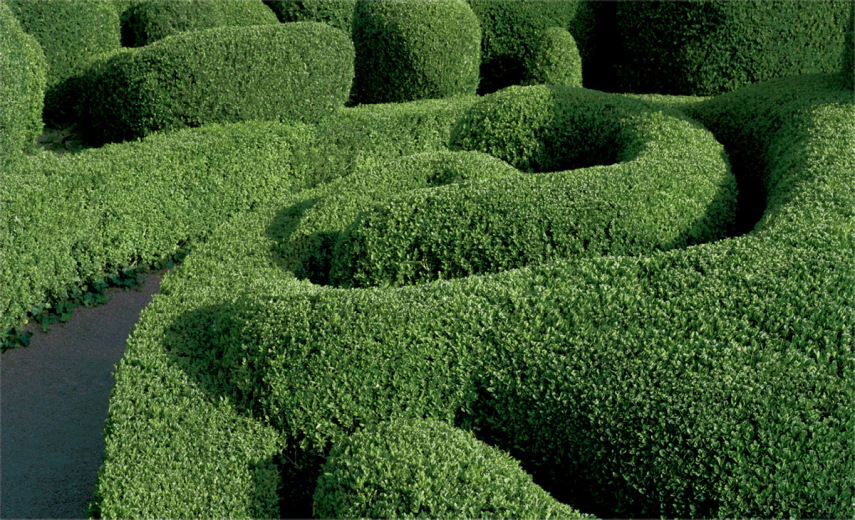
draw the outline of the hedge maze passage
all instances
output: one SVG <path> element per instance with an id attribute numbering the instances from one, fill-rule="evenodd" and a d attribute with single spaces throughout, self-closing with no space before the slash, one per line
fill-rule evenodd
<path id="1" fill-rule="evenodd" d="M 13 344 L 23 321 L 91 299 L 93 289 L 126 271 L 187 256 L 166 278 L 129 339 L 110 401 L 105 453 L 90 511 L 93 517 L 333 517 L 337 518 L 852 517 L 855 513 L 855 414 L 855 115 L 851 2 L 608 2 L 520 0 L 337 0 L 238 2 L 106 1 L 124 46 L 78 61 L 66 85 L 77 103 L 66 107 L 93 146 L 73 155 L 34 150 L 59 53 L 42 43 L 33 4 L 4 0 L 0 1 L 2 94 L 0 319 L 5 347 Z"/>

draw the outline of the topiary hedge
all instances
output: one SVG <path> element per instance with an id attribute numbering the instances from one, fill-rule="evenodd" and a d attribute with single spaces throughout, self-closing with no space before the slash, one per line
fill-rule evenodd
<path id="1" fill-rule="evenodd" d="M 280 21 L 284 23 L 304 21 L 312 21 L 326 23 L 343 31 L 348 35 L 352 35 L 354 12 L 357 0 L 263 0 L 273 10 Z"/>
<path id="2" fill-rule="evenodd" d="M 93 142 L 119 141 L 141 137 L 159 130 L 169 130 L 215 122 L 223 123 L 250 120 L 283 120 L 315 122 L 342 106 L 347 98 L 353 76 L 353 47 L 346 35 L 335 29 L 319 23 L 302 23 L 244 27 L 226 27 L 179 34 L 139 49 L 128 49 L 112 56 L 94 66 L 90 74 L 83 124 L 86 133 Z"/>
<path id="3" fill-rule="evenodd" d="M 0 2 L 0 75 L 3 79 L 0 83 L 0 175 L 4 180 L 7 173 L 11 173 L 22 152 L 30 151 L 35 140 L 42 132 L 42 111 L 46 78 L 46 67 L 45 56 L 36 40 L 24 32 L 14 14 L 5 3 Z"/>
<path id="4" fill-rule="evenodd" d="M 353 40 L 356 54 L 354 84 L 352 98 L 356 103 L 377 103 L 409 101 L 426 98 L 437 98 L 475 93 L 479 80 L 481 30 L 477 19 L 466 3 L 460 0 L 391 0 L 379 2 L 366 0 L 357 2 L 354 18 Z"/>
<path id="5" fill-rule="evenodd" d="M 611 516 L 747 516 L 852 517 L 850 404 L 855 367 L 850 354 L 855 288 L 851 266 L 855 201 L 850 188 L 855 167 L 848 137 L 855 129 L 855 108 L 835 75 L 778 80 L 697 104 L 690 109 L 734 152 L 749 156 L 766 189 L 766 211 L 751 233 L 692 247 L 627 256 L 579 257 L 504 272 L 399 288 L 335 289 L 301 280 L 277 261 L 275 253 L 322 198 L 347 184 L 343 181 L 290 196 L 273 205 L 233 218 L 164 280 L 161 294 L 145 312 L 118 370 L 107 427 L 107 454 L 97 487 L 98 507 L 104 516 L 220 516 L 224 515 L 307 516 L 317 477 L 332 445 L 367 427 L 396 418 L 431 419 L 458 426 L 511 453 L 545 490 L 579 510 Z M 252 483 L 275 469 L 280 476 L 279 493 Z"/>
<path id="6" fill-rule="evenodd" d="M 573 36 L 565 29 L 558 27 L 551 27 L 544 32 L 526 67 L 525 84 L 555 84 L 582 87 L 582 64 L 578 49 Z"/>
<path id="7" fill-rule="evenodd" d="M 844 88 L 855 89 L 855 5 L 851 5 L 851 13 L 846 28 L 842 60 L 843 63 L 841 68 Z"/>
<path id="8" fill-rule="evenodd" d="M 568 87 L 511 87 L 479 101 L 459 123 L 451 146 L 489 153 L 514 165 L 536 171 L 567 170 L 617 160 L 620 164 L 575 172 L 535 175 L 513 174 L 450 186 L 409 191 L 383 202 L 377 201 L 343 232 L 333 247 L 329 279 L 332 284 L 350 287 L 422 283 L 440 278 L 454 278 L 538 264 L 573 255 L 634 254 L 707 241 L 725 236 L 734 216 L 736 186 L 720 147 L 708 133 L 686 121 L 664 115 L 636 100 Z M 523 156 L 536 149 L 535 157 Z M 323 211 L 340 212 L 335 207 Z"/>
<path id="9" fill-rule="evenodd" d="M 413 420 L 409 421 L 393 421 L 357 433 L 332 450 L 323 467 L 314 496 L 314 515 L 321 518 L 406 518 L 422 516 L 430 518 L 590 518 L 555 500 L 532 482 L 531 477 L 520 468 L 519 463 L 500 450 L 480 442 L 473 436 L 439 421 Z"/>
<path id="10" fill-rule="evenodd" d="M 49 122 L 62 124 L 73 121 L 76 117 L 76 107 L 79 102 L 76 83 L 96 56 L 117 51 L 120 47 L 120 26 L 119 15 L 112 3 L 99 0 L 56 1 L 52 0 L 3 0 L 14 12 L 26 32 L 37 39 L 44 51 L 48 67 L 45 100 L 45 116 Z"/>
<path id="11" fill-rule="evenodd" d="M 271 9 L 264 5 L 261 0 L 186 0 L 178 2 L 173 0 L 142 0 L 131 4 L 123 16 L 122 39 L 125 46 L 134 47 L 144 46 L 171 35 L 186 32 L 228 26 L 244 26 L 274 24 L 278 23 L 278 19 Z"/>
<path id="12" fill-rule="evenodd" d="M 616 50 L 616 84 L 612 86 L 619 91 L 649 92 L 676 94 L 712 95 L 733 90 L 741 86 L 782 76 L 811 73 L 831 73 L 839 70 L 844 41 L 844 29 L 851 14 L 850 2 L 843 0 L 824 0 L 808 2 L 793 2 L 786 0 L 756 0 L 733 2 L 705 0 L 693 0 L 685 2 L 658 1 L 646 2 L 621 2 L 616 5 L 616 22 L 619 41 Z"/>

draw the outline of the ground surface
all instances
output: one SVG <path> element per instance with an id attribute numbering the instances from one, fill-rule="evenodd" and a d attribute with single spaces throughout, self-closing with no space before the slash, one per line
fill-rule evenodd
<path id="1" fill-rule="evenodd" d="M 158 291 L 162 274 L 149 274 L 140 290 L 108 289 L 109 303 L 97 307 L 76 309 L 68 323 L 52 325 L 47 333 L 32 323 L 29 329 L 34 333 L 29 347 L 7 350 L 0 358 L 0 493 L 0 518 L 83 518 L 93 497 L 97 471 L 102 463 L 104 446 L 103 431 L 107 414 L 109 396 L 114 382 L 112 371 L 124 353 L 127 337 L 137 321 L 141 311 Z"/>

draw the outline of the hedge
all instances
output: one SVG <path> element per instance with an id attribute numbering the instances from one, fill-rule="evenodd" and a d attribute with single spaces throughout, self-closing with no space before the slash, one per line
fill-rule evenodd
<path id="1" fill-rule="evenodd" d="M 44 51 L 48 66 L 45 99 L 45 116 L 50 123 L 62 124 L 73 121 L 76 116 L 76 82 L 86 71 L 91 61 L 97 56 L 120 49 L 120 26 L 119 15 L 112 3 L 99 0 L 56 1 L 52 0 L 3 0 L 17 15 L 24 30 L 37 39 Z"/>
<path id="2" fill-rule="evenodd" d="M 88 138 L 95 142 L 119 141 L 142 137 L 158 130 L 169 130 L 215 122 L 222 123 L 250 120 L 284 120 L 304 122 L 316 122 L 345 104 L 353 76 L 353 47 L 346 35 L 326 25 L 310 22 L 301 23 L 243 27 L 225 27 L 179 34 L 138 49 L 128 49 L 96 64 L 90 72 L 86 108 L 82 123 Z"/>
<path id="3" fill-rule="evenodd" d="M 479 80 L 481 30 L 477 19 L 466 3 L 460 0 L 391 0 L 379 2 L 364 0 L 358 2 L 354 15 L 353 39 L 356 55 L 352 100 L 357 103 L 375 103 L 398 102 L 471 94 L 475 94 Z"/>
<path id="4" fill-rule="evenodd" d="M 849 20 L 846 26 L 842 58 L 843 63 L 841 69 L 842 72 L 843 86 L 850 89 L 855 89 L 855 5 L 851 5 L 851 12 L 849 16 Z"/>
<path id="5" fill-rule="evenodd" d="M 628 256 L 579 257 L 497 273 L 398 288 L 336 289 L 301 280 L 274 258 L 307 211 L 336 184 L 321 186 L 231 219 L 163 281 L 162 293 L 144 313 L 119 367 L 108 419 L 106 459 L 97 484 L 98 509 L 103 516 L 244 516 L 261 509 L 265 516 L 308 516 L 316 480 L 331 448 L 354 433 L 392 419 L 432 419 L 473 432 L 477 438 L 510 452 L 547 492 L 579 510 L 610 516 L 743 516 L 852 517 L 851 383 L 855 370 L 851 354 L 855 281 L 851 267 L 855 197 L 851 190 L 854 167 L 849 140 L 855 120 L 850 92 L 839 90 L 838 75 L 788 79 L 762 84 L 689 107 L 733 153 L 752 159 L 733 163 L 737 178 L 757 174 L 765 181 L 766 210 L 748 234 L 681 249 Z M 279 495 L 247 485 L 254 475 L 276 469 L 280 478 Z"/>
<path id="6" fill-rule="evenodd" d="M 30 151 L 36 138 L 42 133 L 42 111 L 46 78 L 46 63 L 44 55 L 37 41 L 23 31 L 14 14 L 5 3 L 0 3 L 0 75 L 4 79 L 0 83 L 0 173 L 5 182 L 5 176 L 13 170 L 21 153 Z"/>
<path id="7" fill-rule="evenodd" d="M 385 201 L 377 197 L 360 218 L 346 228 L 332 247 L 329 281 L 338 286 L 404 285 L 501 271 L 578 255 L 626 255 L 705 242 L 726 236 L 735 214 L 736 186 L 720 145 L 699 125 L 657 112 L 645 104 L 618 96 L 568 87 L 510 87 L 478 102 L 461 120 L 452 139 L 452 147 L 486 152 L 528 171 L 556 171 L 618 161 L 617 165 L 540 175 L 513 174 L 448 186 L 408 191 Z M 329 206 L 320 210 L 341 214 L 339 208 Z"/>
<path id="8" fill-rule="evenodd" d="M 314 496 L 314 515 L 321 518 L 407 518 L 423 516 L 429 518 L 589 518 L 556 501 L 531 481 L 531 477 L 520 468 L 519 463 L 505 453 L 478 440 L 473 436 L 438 421 L 413 420 L 391 422 L 358 432 L 333 449 L 324 465 Z"/>
<path id="9" fill-rule="evenodd" d="M 123 16 L 122 31 L 122 39 L 125 46 L 132 47 L 144 46 L 171 35 L 183 32 L 230 26 L 243 26 L 277 24 L 278 20 L 275 14 L 259 0 L 186 0 L 178 2 L 171 0 L 144 0 L 131 4 Z"/>
<path id="10" fill-rule="evenodd" d="M 482 30 L 482 56 L 480 93 L 493 92 L 507 86 L 524 83 L 532 60 L 546 31 L 553 27 L 567 29 L 575 39 L 581 55 L 586 81 L 592 80 L 588 87 L 600 88 L 607 63 L 604 58 L 604 38 L 611 38 L 613 31 L 609 30 L 607 20 L 601 13 L 603 6 L 596 2 L 573 0 L 556 1 L 552 0 L 469 0 L 470 5 L 480 22 Z"/>
<path id="11" fill-rule="evenodd" d="M 284 23 L 304 21 L 312 21 L 326 23 L 352 36 L 354 12 L 357 0 L 263 0 L 273 10 L 280 21 Z"/>
<path id="12" fill-rule="evenodd" d="M 556 84 L 582 87 L 582 64 L 577 45 L 572 35 L 565 29 L 558 27 L 551 27 L 544 32 L 526 67 L 525 84 Z"/>
<path id="13" fill-rule="evenodd" d="M 692 0 L 685 2 L 658 1 L 644 2 L 621 2 L 616 5 L 616 26 L 619 40 L 615 54 L 616 82 L 612 87 L 620 91 L 651 92 L 674 94 L 714 95 L 756 82 L 790 75 L 812 73 L 831 73 L 839 70 L 844 41 L 844 31 L 851 13 L 850 2 L 843 0 L 825 0 L 806 2 L 783 0 L 754 0 L 734 2 Z"/>

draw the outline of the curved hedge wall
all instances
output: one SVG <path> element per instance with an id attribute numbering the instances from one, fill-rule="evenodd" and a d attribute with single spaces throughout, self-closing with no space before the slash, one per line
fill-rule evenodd
<path id="1" fill-rule="evenodd" d="M 116 51 L 120 48 L 120 24 L 119 15 L 112 3 L 99 0 L 56 1 L 52 0 L 3 0 L 15 13 L 25 31 L 37 39 L 42 47 L 47 61 L 47 89 L 45 95 L 45 115 L 48 120 L 63 123 L 71 121 L 77 116 L 76 107 L 79 101 L 76 97 L 76 82 L 87 70 L 92 60 L 99 55 Z"/>
<path id="2" fill-rule="evenodd" d="M 221 123 L 251 120 L 283 120 L 315 122 L 343 105 L 348 96 L 353 76 L 353 47 L 346 35 L 330 26 L 311 22 L 245 27 L 226 27 L 179 34 L 139 49 L 128 49 L 112 56 L 94 66 L 89 79 L 86 108 L 82 123 L 87 134 L 93 142 L 118 141 L 141 137 L 157 131 L 217 122 Z"/>
<path id="3" fill-rule="evenodd" d="M 750 0 L 734 2 L 691 0 L 684 2 L 659 1 L 643 2 L 621 2 L 616 5 L 616 21 L 619 40 L 615 54 L 617 84 L 611 86 L 619 91 L 650 92 L 673 94 L 713 95 L 732 90 L 745 85 L 783 76 L 811 73 L 831 73 L 839 70 L 844 37 L 844 29 L 851 14 L 850 2 L 843 0 L 798 1 L 780 0 Z"/>
<path id="4" fill-rule="evenodd" d="M 46 63 L 44 54 L 36 40 L 24 32 L 14 14 L 5 3 L 0 3 L 0 75 L 3 79 L 0 83 L 0 173 L 0 178 L 5 179 L 7 172 L 11 172 L 21 153 L 31 149 L 35 140 L 42 132 L 42 112 L 46 79 Z"/>
<path id="5" fill-rule="evenodd" d="M 429 518 L 556 518 L 577 519 L 590 517 L 558 502 L 532 482 L 531 477 L 520 468 L 519 463 L 505 453 L 478 440 L 472 435 L 438 421 L 413 420 L 409 421 L 393 421 L 356 433 L 331 451 L 322 471 L 314 496 L 314 514 L 321 518 L 408 518 L 422 516 Z"/>
<path id="6" fill-rule="evenodd" d="M 185 0 L 181 1 L 167 0 L 144 0 L 132 3 L 123 15 L 122 39 L 125 46 L 134 47 L 144 46 L 171 35 L 183 32 L 230 26 L 244 26 L 274 24 L 279 23 L 276 15 L 259 0 Z"/>
<path id="7" fill-rule="evenodd" d="M 479 80 L 481 30 L 477 19 L 466 3 L 460 0 L 389 0 L 380 2 L 365 0 L 357 2 L 354 18 L 353 40 L 356 54 L 353 100 L 359 103 L 401 102 L 427 98 L 437 98 L 475 93 Z"/>
<path id="8" fill-rule="evenodd" d="M 233 218 L 163 281 L 161 296 L 145 311 L 119 367 L 108 420 L 106 461 L 98 481 L 98 506 L 103 516 L 310 515 L 313 487 L 331 447 L 359 430 L 395 418 L 433 419 L 473 431 L 478 438 L 510 451 L 547 491 L 576 508 L 609 516 L 748 516 L 847 517 L 852 515 L 850 432 L 853 366 L 851 350 L 855 282 L 851 268 L 853 216 L 851 134 L 855 127 L 855 108 L 835 75 L 774 81 L 701 103 L 691 109 L 729 148 L 751 157 L 766 185 L 766 211 L 752 233 L 673 251 L 564 260 L 505 272 L 393 289 L 332 289 L 298 279 L 272 255 L 297 227 L 308 210 L 345 181 L 292 195 L 273 205 Z M 258 475 L 279 474 L 279 484 L 258 487 Z M 215 497 L 202 506 L 195 496 Z M 157 496 L 144 491 L 157 483 Z"/>
<path id="9" fill-rule="evenodd" d="M 333 249 L 330 282 L 343 287 L 402 285 L 502 271 L 578 255 L 625 255 L 704 242 L 725 236 L 735 215 L 736 184 L 719 144 L 697 124 L 664 115 L 641 102 L 609 94 L 566 87 L 512 87 L 484 98 L 461 119 L 451 146 L 489 153 L 516 166 L 533 166 L 535 171 L 578 168 L 616 157 L 621 163 L 582 171 L 535 175 L 514 174 L 438 188 L 412 190 L 382 202 L 377 201 L 341 234 Z M 535 149 L 539 163 L 519 158 Z M 337 214 L 337 208 L 324 208 Z"/>
<path id="10" fill-rule="evenodd" d="M 354 11 L 358 0 L 263 0 L 275 13 L 279 20 L 283 23 L 305 21 L 314 21 L 328 24 L 341 30 L 347 34 L 352 36 Z"/>

